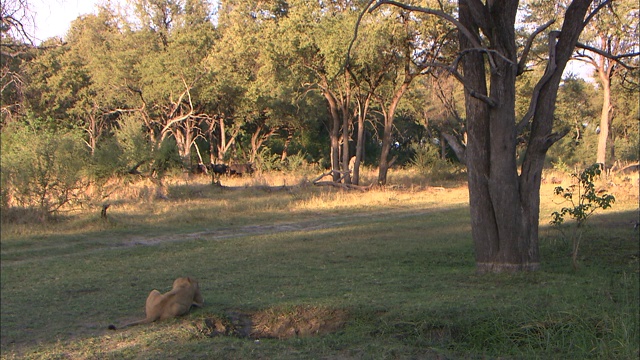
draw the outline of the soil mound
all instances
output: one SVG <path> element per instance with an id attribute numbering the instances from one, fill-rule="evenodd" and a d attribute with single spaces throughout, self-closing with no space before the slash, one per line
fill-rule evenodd
<path id="1" fill-rule="evenodd" d="M 312 307 L 298 306 L 293 308 L 279 309 L 270 309 L 254 312 L 227 311 L 223 317 L 209 317 L 204 319 L 203 323 L 195 325 L 202 334 L 210 337 L 221 336 L 234 336 L 244 338 L 256 339 L 267 338 L 286 339 L 294 337 L 304 337 L 319 336 L 335 332 L 342 328 L 347 321 L 348 315 L 346 311 L 319 307 Z"/>

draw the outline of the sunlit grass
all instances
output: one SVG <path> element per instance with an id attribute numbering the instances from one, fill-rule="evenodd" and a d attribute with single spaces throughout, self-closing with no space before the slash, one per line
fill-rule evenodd
<path id="1" fill-rule="evenodd" d="M 579 271 L 572 271 L 568 243 L 548 225 L 549 214 L 559 206 L 550 183 L 542 185 L 541 234 L 542 270 L 531 274 L 475 276 L 468 206 L 468 191 L 462 182 L 427 183 L 423 178 L 362 192 L 310 185 L 304 176 L 261 175 L 256 177 L 222 179 L 222 187 L 212 186 L 208 177 L 166 179 L 160 188 L 160 198 L 149 183 L 129 184 L 146 190 L 122 188 L 112 197 L 107 220 L 101 219 L 99 204 L 67 215 L 55 223 L 3 224 L 1 242 L 2 358 L 142 359 L 151 358 L 475 358 L 637 358 L 639 345 L 638 233 L 633 227 L 638 218 L 638 181 L 621 181 L 607 187 L 618 198 L 612 209 L 600 212 L 588 224 Z M 208 337 L 199 330 L 207 317 L 224 316 L 226 310 L 277 312 L 298 305 L 343 310 L 349 315 L 345 326 L 333 334 L 307 338 L 249 340 L 227 337 Z M 142 318 L 144 301 L 152 287 L 166 292 L 176 276 L 193 275 L 200 280 L 206 306 L 181 319 L 115 332 L 106 331 L 106 325 Z M 417 175 L 399 174 L 398 178 Z"/>

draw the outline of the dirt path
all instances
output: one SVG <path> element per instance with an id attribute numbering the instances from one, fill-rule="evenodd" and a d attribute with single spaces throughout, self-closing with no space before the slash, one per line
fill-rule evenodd
<path id="1" fill-rule="evenodd" d="M 363 222 L 393 221 L 395 219 L 414 217 L 420 217 L 438 211 L 446 211 L 454 208 L 430 208 L 426 209 L 399 209 L 343 215 L 319 216 L 319 218 L 294 221 L 221 228 L 187 233 L 179 233 L 128 236 L 112 241 L 97 240 L 92 242 L 55 243 L 47 242 L 39 246 L 25 249 L 3 250 L 3 266 L 9 266 L 19 264 L 36 262 L 55 257 L 84 255 L 126 247 L 141 246 L 154 246 L 169 243 L 187 242 L 199 239 L 210 241 L 217 241 L 261 234 L 273 234 L 293 232 L 301 232 L 337 228 Z"/>
<path id="2" fill-rule="evenodd" d="M 435 211 L 445 211 L 449 209 L 437 208 L 417 210 L 394 210 L 382 212 L 371 212 L 341 216 L 334 216 L 322 217 L 317 219 L 286 222 L 282 222 L 274 224 L 270 224 L 248 225 L 244 226 L 223 228 L 182 234 L 170 234 L 159 236 L 139 236 L 123 240 L 122 245 L 126 246 L 145 245 L 155 245 L 165 243 L 190 241 L 195 239 L 216 240 L 221 240 L 249 236 L 259 234 L 270 234 L 301 231 L 312 231 L 322 229 L 338 228 L 340 227 L 363 222 L 363 218 L 370 222 L 385 221 L 410 217 L 419 217 Z"/>

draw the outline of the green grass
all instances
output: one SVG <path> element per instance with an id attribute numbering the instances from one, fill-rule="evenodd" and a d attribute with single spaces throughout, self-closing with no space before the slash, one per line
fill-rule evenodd
<path id="1" fill-rule="evenodd" d="M 277 358 L 282 359 L 513 358 L 550 359 L 636 359 L 639 354 L 639 303 L 638 232 L 632 228 L 638 216 L 636 187 L 627 197 L 619 195 L 613 210 L 601 212 L 592 219 L 581 250 L 580 270 L 572 271 L 569 245 L 543 222 L 541 231 L 542 271 L 527 274 L 475 275 L 466 187 L 455 185 L 442 190 L 422 187 L 361 193 L 314 187 L 270 191 L 241 186 L 236 189 L 219 189 L 196 183 L 168 187 L 169 200 L 123 200 L 109 208 L 109 222 L 99 218 L 99 208 L 71 215 L 55 224 L 3 224 L 1 247 L 1 359 L 23 358 L 42 359 L 152 359 L 156 358 L 223 359 Z M 280 314 L 296 307 L 335 309 L 346 313 L 346 324 L 336 332 L 320 336 L 254 340 L 227 336 L 209 337 L 201 331 L 207 318 L 224 316 L 228 310 Z M 107 325 L 142 318 L 145 298 L 153 287 L 166 292 L 175 277 L 189 275 L 199 279 L 206 305 L 183 318 L 114 332 L 106 330 Z M 551 188 L 543 190 L 542 223 L 556 207 Z"/>

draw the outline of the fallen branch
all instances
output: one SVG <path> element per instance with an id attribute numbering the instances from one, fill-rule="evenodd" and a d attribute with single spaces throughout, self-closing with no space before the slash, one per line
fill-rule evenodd
<path id="1" fill-rule="evenodd" d="M 351 172 L 349 171 L 343 172 L 335 170 L 330 171 L 322 174 L 315 178 L 311 181 L 313 185 L 320 186 L 329 186 L 341 188 L 347 190 L 358 190 L 364 192 L 370 190 L 373 186 L 373 184 L 367 186 L 363 186 L 352 184 L 347 184 L 340 182 Z M 342 176 L 336 181 L 319 181 L 323 178 L 329 176 L 333 176 L 334 172 Z"/>
<path id="2" fill-rule="evenodd" d="M 315 185 L 318 181 L 327 176 L 332 175 L 333 171 L 329 171 L 329 172 L 324 173 L 313 179 L 311 182 Z"/>

